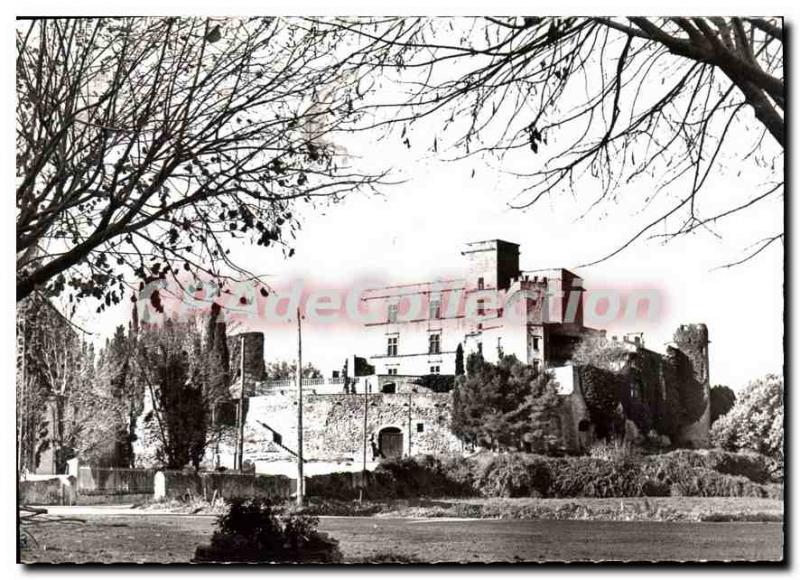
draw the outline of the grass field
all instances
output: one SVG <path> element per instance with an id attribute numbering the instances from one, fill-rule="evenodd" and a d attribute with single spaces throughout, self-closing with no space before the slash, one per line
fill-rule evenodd
<path id="1" fill-rule="evenodd" d="M 781 521 L 783 517 L 783 502 L 779 500 L 759 498 L 741 498 L 661 497 L 657 498 L 573 498 L 569 499 L 533 498 L 486 498 L 419 500 L 398 500 L 378 502 L 340 502 L 332 501 L 316 502 L 312 498 L 311 511 L 320 515 L 373 515 L 377 517 L 424 517 L 429 518 L 444 517 L 502 519 L 592 520 L 605 521 L 683 521 L 690 522 L 713 521 Z"/>
<path id="2" fill-rule="evenodd" d="M 355 563 L 396 558 L 407 561 L 442 562 L 596 561 L 601 560 L 634 561 L 672 560 L 676 561 L 781 560 L 783 552 L 783 531 L 780 523 L 726 523 L 607 521 L 501 520 L 433 518 L 355 517 L 321 518 L 320 529 L 338 539 L 347 562 Z M 190 561 L 197 545 L 208 542 L 216 521 L 212 516 L 139 514 L 135 515 L 83 515 L 85 523 L 52 521 L 28 528 L 37 541 L 21 552 L 21 560 L 26 563 L 103 562 L 173 563 Z"/>

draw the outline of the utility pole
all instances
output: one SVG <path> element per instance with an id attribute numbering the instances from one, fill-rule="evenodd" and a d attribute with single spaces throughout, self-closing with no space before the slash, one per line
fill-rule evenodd
<path id="1" fill-rule="evenodd" d="M 369 383 L 365 378 L 364 389 L 364 414 L 363 437 L 363 452 L 362 475 L 361 487 L 359 491 L 359 503 L 363 500 L 364 493 L 366 485 L 367 469 L 366 471 L 367 448 L 368 410 L 368 401 Z"/>
<path id="2" fill-rule="evenodd" d="M 408 456 L 411 457 L 412 455 L 412 394 L 413 393 L 409 392 L 408 401 Z"/>
<path id="3" fill-rule="evenodd" d="M 237 449 L 236 454 L 235 469 L 242 471 L 243 461 L 244 417 L 245 379 L 244 381 L 245 365 L 245 337 L 243 333 L 240 337 L 240 370 L 241 390 L 238 405 L 237 420 Z"/>
<path id="4" fill-rule="evenodd" d="M 297 481 L 297 504 L 300 508 L 303 504 L 304 486 L 303 463 L 303 409 L 302 386 L 302 345 L 301 322 L 300 310 L 298 306 L 297 311 L 298 345 L 297 366 L 296 372 L 297 392 L 298 419 L 297 426 L 297 470 L 298 474 Z"/>

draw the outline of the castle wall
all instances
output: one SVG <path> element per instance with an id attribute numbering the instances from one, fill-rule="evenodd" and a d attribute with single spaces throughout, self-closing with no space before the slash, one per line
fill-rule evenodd
<path id="1" fill-rule="evenodd" d="M 393 394 L 373 393 L 366 396 L 367 410 L 367 462 L 373 464 L 378 458 L 373 455 L 373 443 L 377 446 L 381 429 L 395 426 L 402 434 L 403 455 L 455 453 L 462 449 L 461 442 L 449 431 L 451 393 L 401 393 Z M 365 395 L 328 394 L 324 395 L 304 395 L 303 414 L 304 458 L 310 462 L 335 462 L 361 465 L 363 458 Z M 267 473 L 280 470 L 278 465 L 295 459 L 290 451 L 297 451 L 297 412 L 296 397 L 289 394 L 250 397 L 245 427 L 244 458 L 255 465 L 258 472 Z M 233 450 L 231 445 L 220 445 L 220 464 L 229 468 L 233 466 Z M 280 434 L 282 447 L 275 442 L 273 433 L 266 425 Z M 269 468 L 274 462 L 276 469 Z"/>

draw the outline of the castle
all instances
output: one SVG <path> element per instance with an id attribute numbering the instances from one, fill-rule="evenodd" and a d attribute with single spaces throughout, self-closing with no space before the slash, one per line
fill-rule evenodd
<path id="1" fill-rule="evenodd" d="M 519 245 L 499 239 L 468 243 L 462 253 L 466 263 L 464 278 L 370 289 L 361 298 L 382 316 L 364 324 L 374 349 L 363 358 L 351 357 L 350 377 L 341 375 L 304 381 L 304 453 L 307 474 L 336 470 L 356 470 L 374 465 L 380 458 L 464 451 L 464 445 L 449 431 L 451 392 L 431 392 L 420 379 L 428 375 L 456 375 L 459 356 L 479 353 L 490 363 L 507 354 L 554 374 L 562 398 L 557 435 L 564 452 L 584 452 L 596 436 L 584 392 L 599 375 L 570 363 L 576 346 L 586 337 L 604 337 L 606 332 L 584 326 L 584 280 L 566 269 L 532 272 L 519 269 Z M 646 349 L 640 338 L 618 342 L 624 353 L 625 385 L 620 387 L 625 415 L 647 414 L 647 424 L 662 433 L 668 432 L 675 444 L 694 447 L 708 446 L 709 416 L 708 334 L 704 324 L 680 326 L 666 355 Z M 244 458 L 263 473 L 293 473 L 297 441 L 297 402 L 295 381 L 260 381 L 256 378 L 263 373 L 263 339 L 248 337 Z M 208 465 L 233 467 L 233 437 L 208 450 Z"/>

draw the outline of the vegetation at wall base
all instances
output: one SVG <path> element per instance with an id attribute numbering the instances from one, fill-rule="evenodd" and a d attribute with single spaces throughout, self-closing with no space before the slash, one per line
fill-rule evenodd
<path id="1" fill-rule="evenodd" d="M 463 497 L 603 498 L 684 496 L 689 497 L 744 497 L 781 499 L 783 494 L 782 479 L 771 458 L 751 453 L 733 453 L 720 450 L 678 450 L 667 453 L 648 455 L 629 452 L 612 458 L 586 456 L 557 458 L 527 453 L 481 453 L 466 459 L 454 456 L 420 456 L 384 462 L 368 475 L 365 497 L 372 501 L 392 499 Z M 351 500 L 357 498 L 359 490 L 350 472 L 310 477 L 307 489 L 309 496 L 326 499 Z"/>

